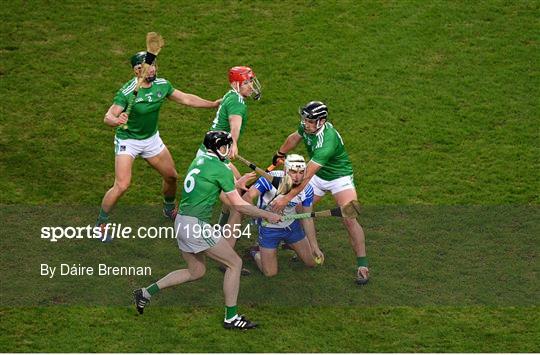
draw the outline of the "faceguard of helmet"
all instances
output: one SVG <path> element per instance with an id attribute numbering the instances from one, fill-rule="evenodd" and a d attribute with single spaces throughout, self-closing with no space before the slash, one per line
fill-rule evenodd
<path id="1" fill-rule="evenodd" d="M 227 158 L 231 146 L 233 141 L 232 137 L 230 133 L 225 131 L 210 131 L 206 133 L 203 144 L 206 148 L 216 154 L 219 159 L 223 161 Z M 222 153 L 219 148 L 225 145 L 227 148 L 225 153 Z"/>
<path id="2" fill-rule="evenodd" d="M 304 157 L 300 155 L 296 154 L 288 154 L 286 158 L 284 165 L 285 169 L 285 173 L 289 173 L 287 172 L 291 169 L 298 171 L 301 171 L 306 169 L 306 163 Z"/>
<path id="3" fill-rule="evenodd" d="M 146 51 L 140 51 L 133 55 L 130 60 L 133 69 L 134 68 L 144 63 L 146 59 L 147 53 Z M 152 65 L 156 66 L 156 70 L 154 75 L 150 77 L 150 76 L 145 78 L 145 81 L 149 83 L 154 81 L 156 79 L 157 73 L 157 65 L 156 60 L 155 58 L 151 64 Z M 146 63 L 149 64 L 151 63 Z"/>
<path id="4" fill-rule="evenodd" d="M 261 86 L 255 74 L 250 67 L 244 66 L 237 66 L 229 69 L 229 80 L 230 84 L 234 91 L 240 94 L 239 90 L 242 84 L 251 83 L 253 91 L 251 97 L 255 100 L 260 100 L 262 92 Z"/>

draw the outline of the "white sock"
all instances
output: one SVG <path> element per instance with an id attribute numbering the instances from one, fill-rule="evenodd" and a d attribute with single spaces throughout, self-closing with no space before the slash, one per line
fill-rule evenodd
<path id="1" fill-rule="evenodd" d="M 143 296 L 148 299 L 152 298 L 151 297 L 150 293 L 148 292 L 146 288 L 142 288 Z"/>
<path id="2" fill-rule="evenodd" d="M 236 315 L 229 319 L 225 319 L 226 324 L 227 323 L 230 323 L 236 319 L 238 318 L 238 314 L 236 314 Z"/>

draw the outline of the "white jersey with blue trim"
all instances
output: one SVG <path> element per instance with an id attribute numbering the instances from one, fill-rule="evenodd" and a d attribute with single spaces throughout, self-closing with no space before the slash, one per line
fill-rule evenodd
<path id="1" fill-rule="evenodd" d="M 270 210 L 268 204 L 277 196 L 277 189 L 268 180 L 261 176 L 255 183 L 254 187 L 258 189 L 260 193 L 257 204 L 260 209 Z M 296 214 L 296 206 L 300 204 L 305 207 L 309 207 L 313 205 L 314 194 L 312 186 L 308 183 L 304 189 L 290 201 L 283 211 L 285 215 Z M 290 220 L 288 221 L 284 221 L 274 224 L 269 223 L 264 225 L 264 227 L 271 228 L 283 228 L 287 227 L 295 221 Z M 282 178 L 286 172 L 279 170 L 270 172 L 271 175 Z M 260 225 L 260 218 L 258 222 Z"/>

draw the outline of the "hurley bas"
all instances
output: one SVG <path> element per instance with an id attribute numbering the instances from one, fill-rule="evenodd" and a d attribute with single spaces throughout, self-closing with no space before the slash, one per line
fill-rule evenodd
<path id="1" fill-rule="evenodd" d="M 58 266 L 51 266 L 47 264 L 40 264 L 40 275 L 52 278 L 57 275 L 64 276 L 142 276 L 152 275 L 151 267 L 147 266 L 109 266 L 105 264 L 98 264 L 97 268 L 90 266 L 86 266 L 79 264 L 68 264 L 62 263 Z"/>

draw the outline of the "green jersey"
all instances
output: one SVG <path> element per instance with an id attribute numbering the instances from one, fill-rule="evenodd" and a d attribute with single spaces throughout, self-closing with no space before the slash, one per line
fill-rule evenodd
<path id="1" fill-rule="evenodd" d="M 230 115 L 239 115 L 242 119 L 240 131 L 240 136 L 242 135 L 244 128 L 247 123 L 247 106 L 244 101 L 243 97 L 233 90 L 229 90 L 223 97 L 210 130 L 216 130 L 225 131 L 230 133 L 231 129 L 229 119 Z M 205 145 L 201 145 L 199 149 L 206 151 Z"/>
<path id="2" fill-rule="evenodd" d="M 131 111 L 127 124 L 127 129 L 122 125 L 116 128 L 116 137 L 120 139 L 135 139 L 139 140 L 146 139 L 154 135 L 158 129 L 158 122 L 160 109 L 165 99 L 173 93 L 174 89 L 170 82 L 161 78 L 156 78 L 149 88 L 140 88 L 136 99 Z M 133 97 L 135 87 L 137 82 L 137 78 L 133 78 L 122 87 L 117 93 L 114 98 L 113 103 L 124 108 L 126 110 L 130 101 Z"/>
<path id="3" fill-rule="evenodd" d="M 179 214 L 195 217 L 210 224 L 213 208 L 218 198 L 221 191 L 230 192 L 235 189 L 234 177 L 232 172 L 228 166 L 217 157 L 208 153 L 204 153 L 193 160 L 189 168 L 184 183 L 182 193 L 182 198 L 179 205 Z"/>
<path id="4" fill-rule="evenodd" d="M 316 175 L 322 179 L 329 181 L 342 177 L 352 175 L 353 171 L 350 159 L 345 149 L 343 141 L 337 130 L 333 127 L 331 123 L 326 122 L 323 128 L 316 134 L 307 134 L 304 130 L 303 123 L 301 123 L 297 131 L 303 138 L 307 150 L 311 160 L 321 166 Z"/>
<path id="5" fill-rule="evenodd" d="M 240 134 L 242 134 L 244 128 L 247 123 L 247 106 L 244 101 L 243 97 L 233 90 L 231 90 L 223 96 L 222 101 L 219 107 L 212 125 L 211 130 L 220 130 L 230 132 L 230 128 L 229 117 L 232 115 L 237 115 L 241 116 L 242 120 Z"/>

